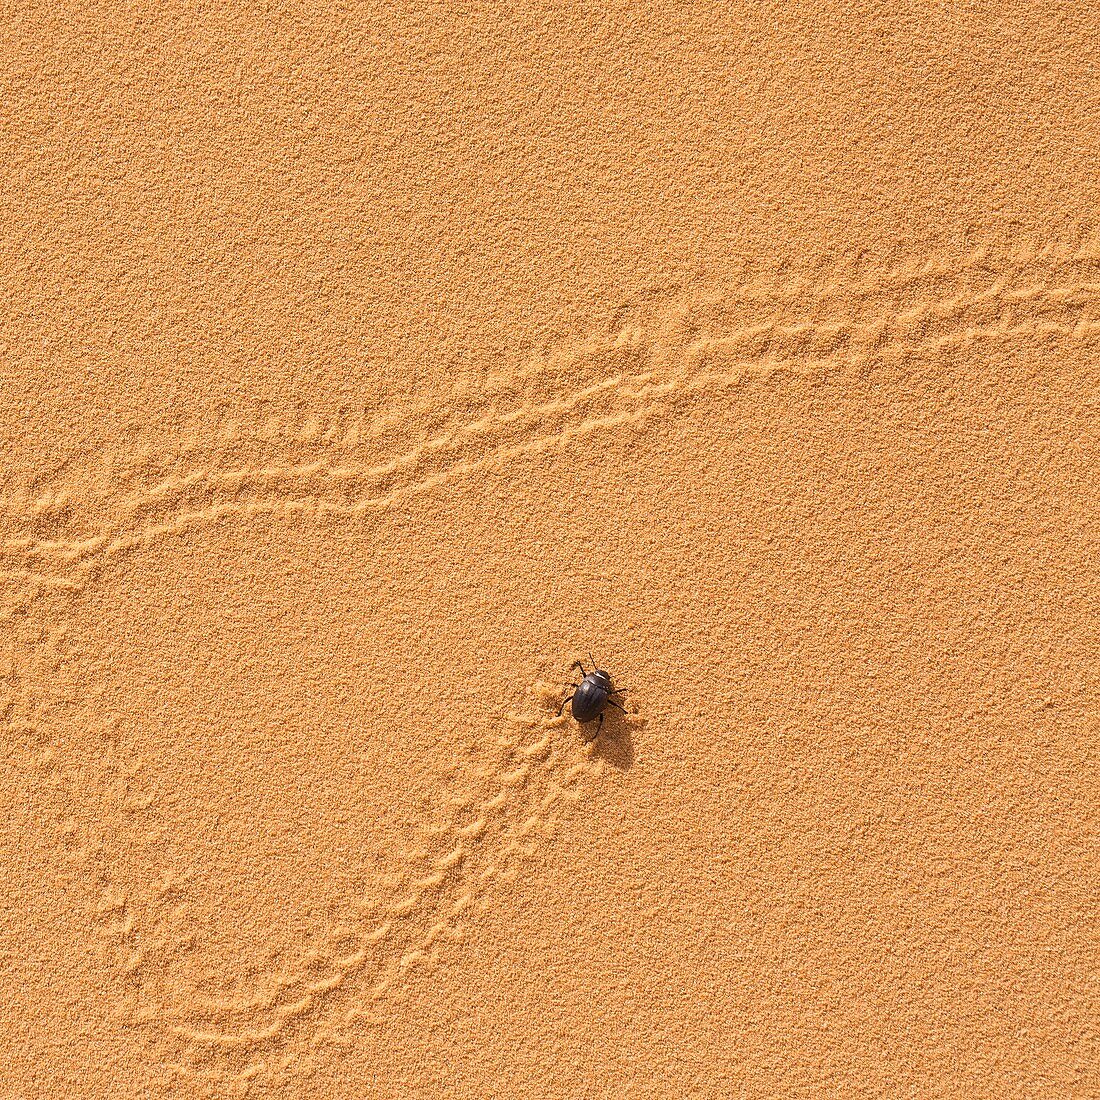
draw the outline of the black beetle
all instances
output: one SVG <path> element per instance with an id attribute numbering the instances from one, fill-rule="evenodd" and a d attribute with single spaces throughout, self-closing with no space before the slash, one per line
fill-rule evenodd
<path id="1" fill-rule="evenodd" d="M 559 717 L 567 703 L 572 703 L 571 709 L 574 719 L 581 723 L 590 722 L 598 717 L 599 723 L 594 733 L 586 740 L 594 740 L 599 734 L 605 716 L 604 711 L 608 705 L 613 706 L 625 713 L 625 708 L 611 698 L 615 695 L 625 695 L 624 690 L 614 688 L 610 675 L 605 670 L 597 668 L 587 674 L 581 661 L 575 661 L 572 668 L 580 671 L 582 678 L 581 684 L 573 684 L 574 692 L 564 699 L 559 710 Z"/>

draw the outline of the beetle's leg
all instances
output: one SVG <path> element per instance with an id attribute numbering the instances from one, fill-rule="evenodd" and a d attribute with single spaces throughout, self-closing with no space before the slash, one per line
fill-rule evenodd
<path id="1" fill-rule="evenodd" d="M 625 695 L 629 689 L 621 689 L 615 688 L 607 694 L 612 695 Z"/>
<path id="2" fill-rule="evenodd" d="M 559 709 L 558 716 L 562 715 L 564 708 L 564 706 L 572 700 L 574 696 L 570 695 L 564 699 Z"/>
<path id="3" fill-rule="evenodd" d="M 581 673 L 583 679 L 586 675 L 585 670 L 583 664 L 578 660 L 571 665 L 571 669 L 579 669 Z"/>
<path id="4" fill-rule="evenodd" d="M 596 731 L 590 735 L 586 733 L 584 735 L 584 739 L 587 744 L 595 740 L 599 735 L 603 723 L 604 715 L 601 713 L 599 717 L 599 722 Z"/>
<path id="5" fill-rule="evenodd" d="M 607 700 L 608 705 L 615 707 L 624 713 L 627 713 L 624 707 L 610 699 Z M 601 719 L 603 717 L 601 714 Z"/>

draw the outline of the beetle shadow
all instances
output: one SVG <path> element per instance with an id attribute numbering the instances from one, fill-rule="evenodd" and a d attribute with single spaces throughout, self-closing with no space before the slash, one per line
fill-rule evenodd
<path id="1" fill-rule="evenodd" d="M 624 714 L 609 709 L 599 736 L 593 740 L 593 754 L 619 770 L 626 771 L 635 763 L 632 731 L 645 725 L 645 719 L 631 713 Z"/>

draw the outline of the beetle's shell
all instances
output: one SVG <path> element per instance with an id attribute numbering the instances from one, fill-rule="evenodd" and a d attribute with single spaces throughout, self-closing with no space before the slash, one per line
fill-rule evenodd
<path id="1" fill-rule="evenodd" d="M 575 691 L 571 703 L 572 716 L 579 722 L 588 722 L 598 717 L 607 706 L 609 694 L 610 682 L 606 675 L 600 676 L 598 672 L 586 675 Z"/>

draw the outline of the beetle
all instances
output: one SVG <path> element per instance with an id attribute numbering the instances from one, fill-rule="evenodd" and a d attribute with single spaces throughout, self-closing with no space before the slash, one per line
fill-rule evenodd
<path id="1" fill-rule="evenodd" d="M 625 695 L 625 690 L 614 688 L 610 674 L 603 669 L 594 668 L 592 672 L 586 672 L 582 662 L 578 660 L 573 663 L 570 670 L 579 670 L 582 677 L 580 684 L 572 684 L 574 691 L 564 699 L 558 713 L 560 717 L 566 704 L 570 703 L 573 717 L 578 723 L 587 723 L 597 718 L 599 722 L 595 732 L 585 739 L 590 741 L 598 737 L 605 716 L 604 712 L 608 706 L 613 706 L 626 713 L 625 708 L 611 697 Z M 589 656 L 594 666 L 595 661 Z"/>

